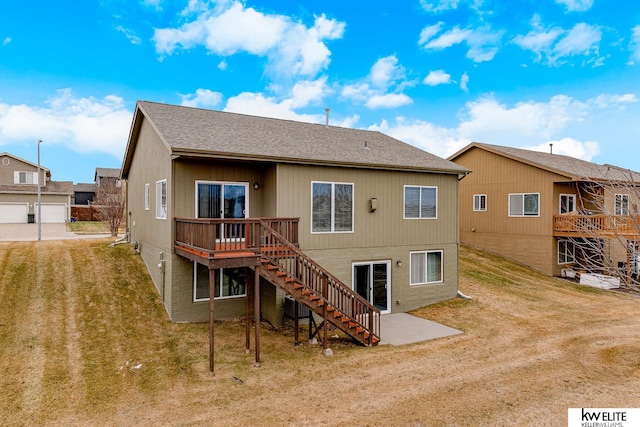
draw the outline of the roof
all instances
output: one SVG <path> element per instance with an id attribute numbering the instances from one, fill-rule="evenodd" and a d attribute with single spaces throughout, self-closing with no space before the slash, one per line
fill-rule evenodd
<path id="1" fill-rule="evenodd" d="M 599 181 L 632 181 L 640 183 L 640 173 L 633 171 L 606 164 L 602 165 L 586 161 L 569 156 L 509 147 L 473 142 L 447 159 L 454 161 L 458 157 L 474 148 L 480 149 L 509 158 L 513 159 L 532 166 L 565 176 L 574 181 L 592 180 Z"/>
<path id="2" fill-rule="evenodd" d="M 102 168 L 98 167 L 97 169 L 96 167 L 95 177 L 113 177 L 118 178 L 120 174 L 120 169 L 118 168 Z"/>
<path id="3" fill-rule="evenodd" d="M 79 183 L 73 185 L 74 192 L 95 192 L 97 191 L 97 187 L 95 183 Z"/>
<path id="4" fill-rule="evenodd" d="M 73 194 L 73 182 L 69 181 L 48 181 L 46 185 L 41 188 L 41 194 L 60 194 L 69 195 Z M 38 188 L 37 184 L 30 185 L 18 184 L 14 184 L 12 185 L 0 185 L 0 193 L 34 194 L 37 194 Z"/>
<path id="5" fill-rule="evenodd" d="M 127 176 L 143 117 L 148 120 L 173 156 L 190 155 L 220 158 L 307 164 L 314 164 L 423 171 L 434 171 L 453 174 L 463 174 L 469 172 L 466 168 L 376 131 L 361 130 L 225 112 L 139 101 L 136 108 L 122 169 L 123 177 Z"/>

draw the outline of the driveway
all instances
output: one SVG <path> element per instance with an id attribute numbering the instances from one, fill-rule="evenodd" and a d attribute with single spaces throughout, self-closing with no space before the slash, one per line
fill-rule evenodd
<path id="1" fill-rule="evenodd" d="M 37 224 L 0 224 L 0 241 L 37 241 Z M 65 223 L 59 223 L 51 224 L 41 224 L 41 240 L 59 240 L 70 239 L 93 238 L 99 238 L 110 237 L 109 233 L 99 234 L 77 234 L 73 232 L 67 232 Z"/>

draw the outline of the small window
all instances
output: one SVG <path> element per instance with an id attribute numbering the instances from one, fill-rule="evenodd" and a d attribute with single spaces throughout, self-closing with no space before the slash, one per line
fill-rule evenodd
<path id="1" fill-rule="evenodd" d="M 326 233 L 353 232 L 353 207 L 354 185 L 349 183 L 312 182 L 312 233 Z"/>
<path id="2" fill-rule="evenodd" d="M 156 219 L 167 219 L 167 180 L 163 180 L 156 182 Z"/>
<path id="3" fill-rule="evenodd" d="M 615 215 L 629 215 L 629 194 L 615 194 Z"/>
<path id="4" fill-rule="evenodd" d="M 573 242 L 566 240 L 558 240 L 558 264 L 567 264 L 575 262 L 575 246 Z"/>
<path id="5" fill-rule="evenodd" d="M 509 194 L 509 216 L 539 216 L 539 193 L 523 193 L 521 194 Z"/>
<path id="6" fill-rule="evenodd" d="M 38 172 L 30 172 L 16 171 L 14 174 L 14 184 L 38 184 L 37 173 Z"/>
<path id="7" fill-rule="evenodd" d="M 145 210 L 149 210 L 150 208 L 150 184 L 148 183 L 146 184 L 145 185 L 144 196 Z"/>
<path id="8" fill-rule="evenodd" d="M 487 198 L 486 194 L 476 194 L 478 195 L 474 195 L 474 199 L 473 210 L 476 211 L 486 211 L 487 209 L 486 205 L 487 199 Z"/>
<path id="9" fill-rule="evenodd" d="M 241 268 L 236 268 L 218 269 L 214 270 L 215 278 L 215 298 L 229 298 L 242 297 L 246 296 L 246 278 L 249 271 L 243 267 Z M 206 266 L 194 262 L 194 302 L 209 300 L 209 270 Z"/>
<path id="10" fill-rule="evenodd" d="M 560 214 L 570 213 L 575 211 L 576 201 L 576 195 L 572 194 L 560 194 Z"/>
<path id="11" fill-rule="evenodd" d="M 437 187 L 405 186 L 404 189 L 404 219 L 437 219 Z"/>
<path id="12" fill-rule="evenodd" d="M 443 269 L 442 256 L 443 252 L 440 250 L 438 251 L 410 252 L 410 285 L 416 285 L 434 283 L 438 283 L 443 281 Z"/>

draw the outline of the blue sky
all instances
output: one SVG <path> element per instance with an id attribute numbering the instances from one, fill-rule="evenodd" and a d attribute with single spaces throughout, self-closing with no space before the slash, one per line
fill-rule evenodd
<path id="1" fill-rule="evenodd" d="M 328 0 L 321 2 L 161 0 L 36 1 L 0 4 L 0 150 L 36 162 L 37 140 L 42 138 L 41 163 L 51 170 L 53 179 L 91 183 L 96 167 L 120 167 L 137 99 L 311 122 L 325 123 L 325 107 L 330 107 L 330 124 L 381 131 L 444 158 L 473 141 L 548 151 L 553 142 L 553 152 L 640 171 L 637 153 L 640 123 L 640 3 L 597 0 L 425 0 L 349 2 Z"/>

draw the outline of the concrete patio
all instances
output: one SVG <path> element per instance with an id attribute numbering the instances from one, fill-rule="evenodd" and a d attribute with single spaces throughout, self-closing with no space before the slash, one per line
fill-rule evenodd
<path id="1" fill-rule="evenodd" d="M 381 344 L 401 345 L 415 343 L 444 337 L 461 334 L 461 331 L 406 313 L 396 313 L 392 314 L 386 314 L 381 316 Z"/>

